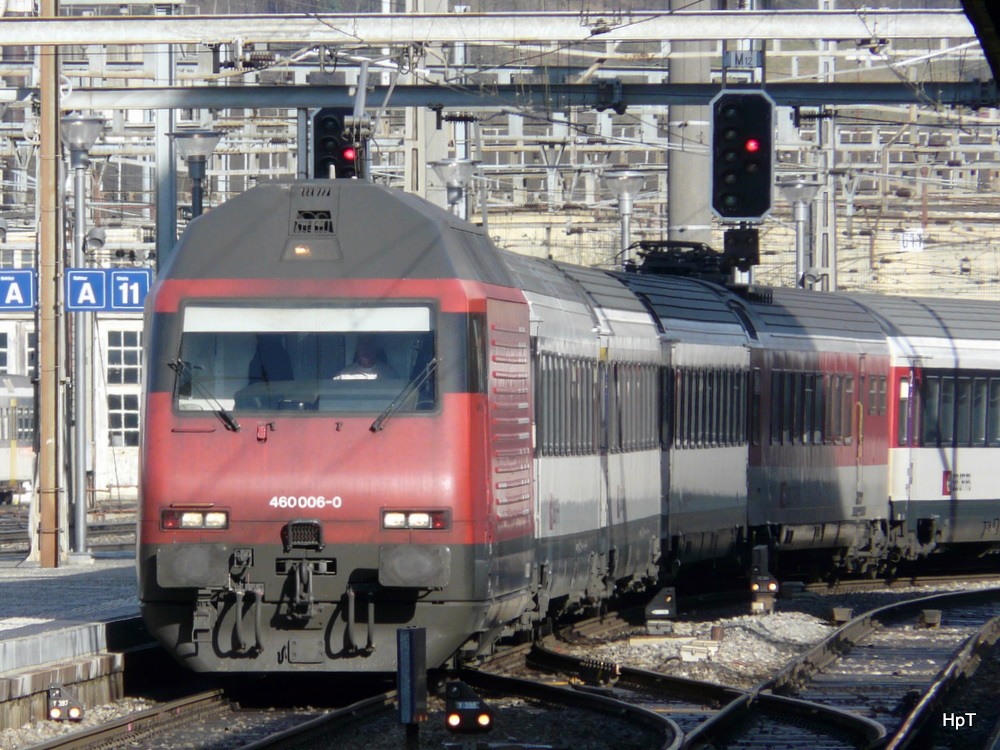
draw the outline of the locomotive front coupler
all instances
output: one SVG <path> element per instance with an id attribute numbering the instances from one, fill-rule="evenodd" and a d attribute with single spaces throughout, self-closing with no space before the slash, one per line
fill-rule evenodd
<path id="1" fill-rule="evenodd" d="M 291 594 L 289 604 L 289 615 L 295 619 L 308 620 L 315 616 L 312 574 L 312 561 L 308 559 L 300 559 L 291 563 L 289 573 L 292 579 Z"/>

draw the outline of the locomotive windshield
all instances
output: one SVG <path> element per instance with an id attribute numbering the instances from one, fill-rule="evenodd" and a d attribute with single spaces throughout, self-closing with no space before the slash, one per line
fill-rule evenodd
<path id="1" fill-rule="evenodd" d="M 233 413 L 286 410 L 333 413 L 380 412 L 392 406 L 394 412 L 435 410 L 437 398 L 433 364 L 435 348 L 434 316 L 429 305 L 398 305 L 384 306 L 329 307 L 325 306 L 276 307 L 187 305 L 184 312 L 174 404 L 181 411 L 216 411 L 220 408 Z"/>

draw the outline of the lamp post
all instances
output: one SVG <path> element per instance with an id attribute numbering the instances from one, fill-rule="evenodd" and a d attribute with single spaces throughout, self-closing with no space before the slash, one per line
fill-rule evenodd
<path id="1" fill-rule="evenodd" d="M 188 130 L 169 133 L 187 164 L 189 175 L 192 180 L 192 218 L 196 218 L 202 214 L 203 208 L 203 180 L 205 176 L 207 159 L 214 151 L 223 136 L 223 132 L 208 130 Z"/>
<path id="2" fill-rule="evenodd" d="M 72 478 L 71 482 L 74 511 L 73 552 L 81 556 L 87 556 L 87 498 L 86 459 L 88 403 L 90 398 L 86 356 L 87 340 L 91 335 L 92 319 L 90 313 L 77 313 L 73 327 L 73 403 Z M 70 152 L 70 163 L 75 175 L 74 202 L 74 238 L 72 262 L 74 267 L 81 268 L 85 265 L 86 223 L 86 170 L 89 163 L 88 154 L 104 128 L 105 120 L 101 116 L 73 114 L 60 118 L 60 130 L 63 142 Z"/>
<path id="3" fill-rule="evenodd" d="M 621 238 L 620 255 L 623 266 L 631 260 L 629 248 L 630 248 L 631 218 L 634 200 L 644 182 L 644 173 L 632 170 L 610 170 L 603 175 L 604 182 L 611 193 L 617 200 L 619 214 L 621 218 Z"/>
<path id="4" fill-rule="evenodd" d="M 461 207 L 466 188 L 471 180 L 475 168 L 481 162 L 469 159 L 447 158 L 429 163 L 440 180 L 445 184 L 447 191 L 447 201 L 453 213 L 464 218 L 464 212 Z"/>
<path id="5" fill-rule="evenodd" d="M 798 175 L 797 177 L 787 178 L 779 183 L 780 188 L 785 196 L 793 205 L 793 219 L 795 223 L 796 231 L 795 286 L 805 286 L 806 264 L 805 252 L 806 244 L 806 226 L 809 219 L 810 206 L 821 185 Z"/>

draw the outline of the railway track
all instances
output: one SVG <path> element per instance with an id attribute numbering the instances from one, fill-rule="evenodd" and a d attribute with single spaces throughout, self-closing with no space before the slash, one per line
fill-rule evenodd
<path id="1" fill-rule="evenodd" d="M 95 552 L 133 549 L 135 545 L 135 521 L 128 522 L 113 522 L 91 523 L 87 526 L 88 547 Z M 0 525 L 0 556 L 11 557 L 27 554 L 29 550 L 29 537 L 26 519 L 23 523 L 8 522 Z"/>
<path id="2" fill-rule="evenodd" d="M 438 677 L 442 680 L 460 677 L 498 707 L 497 735 L 514 747 L 598 747 L 581 743 L 589 737 L 638 735 L 637 744 L 611 744 L 615 749 L 624 748 L 781 747 L 807 747 L 825 750 L 903 746 L 928 720 L 956 681 L 971 673 L 982 653 L 1000 634 L 1000 594 L 997 589 L 930 597 L 884 606 L 856 618 L 768 680 L 750 689 L 739 689 L 566 654 L 554 638 L 541 645 L 524 644 L 501 651 L 478 668 Z M 372 738 L 384 735 L 396 738 L 384 747 L 402 747 L 403 738 L 394 709 L 395 693 L 379 693 L 344 709 L 311 711 L 290 710 L 279 727 L 267 726 L 278 718 L 274 710 L 255 712 L 238 709 L 218 694 L 198 699 L 213 705 L 196 724 L 196 712 L 176 703 L 120 721 L 102 739 L 59 741 L 31 748 L 150 746 L 154 731 L 158 748 L 209 746 L 191 744 L 191 736 L 206 737 L 219 730 L 231 738 L 244 731 L 253 739 L 234 746 L 255 748 L 329 747 L 332 741 L 341 750 L 382 750 Z M 561 637 L 583 644 L 613 637 L 633 627 L 625 619 L 607 617 L 582 623 Z M 430 722 L 421 726 L 427 748 L 460 739 L 444 733 L 441 700 L 430 696 Z M 168 723 L 153 716 L 178 717 L 182 729 L 157 728 Z M 928 610 L 941 611 L 941 625 L 927 628 Z M 551 736 L 570 738 L 577 732 L 585 738 L 558 744 Z M 874 690 L 865 690 L 875 673 L 879 676 Z M 111 739 L 117 731 L 123 744 Z"/>
<path id="3" fill-rule="evenodd" d="M 885 606 L 856 617 L 761 686 L 761 690 L 798 695 L 798 697 L 873 717 L 886 727 L 889 737 L 886 747 L 901 747 L 918 733 L 956 684 L 974 672 L 984 651 L 1000 637 L 1000 589 L 944 594 Z"/>
<path id="4" fill-rule="evenodd" d="M 531 666 L 598 686 L 586 688 L 672 716 L 686 735 L 682 747 L 788 747 L 833 748 L 903 747 L 927 729 L 928 720 L 950 715 L 944 701 L 957 682 L 968 682 L 983 654 L 1000 637 L 1000 589 L 940 595 L 884 606 L 856 618 L 768 680 L 747 691 L 552 651 L 551 644 L 533 650 L 527 659 Z"/>
<path id="5" fill-rule="evenodd" d="M 379 712 L 388 712 L 395 693 L 380 694 L 335 711 L 283 710 L 245 710 L 228 700 L 222 690 L 215 689 L 186 696 L 133 715 L 42 744 L 33 746 L 30 750 L 88 750 L 142 747 L 183 750 L 221 746 L 260 749 L 290 747 L 293 740 L 299 748 L 307 741 L 319 749 L 331 732 L 335 733 L 355 722 L 362 721 Z"/>
<path id="6" fill-rule="evenodd" d="M 583 688 L 630 705 L 636 705 L 660 715 L 669 716 L 678 726 L 684 737 L 680 747 L 704 747 L 723 740 L 728 745 L 743 737 L 761 747 L 805 747 L 829 750 L 869 747 L 885 736 L 885 730 L 876 722 L 838 708 L 762 693 L 758 690 L 746 690 L 625 666 L 591 661 L 553 651 L 550 644 L 534 649 L 528 658 L 528 664 L 537 669 L 571 675 L 583 682 L 598 680 L 608 682 L 605 686 Z"/>
<path id="7" fill-rule="evenodd" d="M 287 711 L 238 709 L 220 690 L 195 694 L 110 723 L 35 746 L 28 750 L 88 750 L 141 747 L 175 750 L 224 746 L 253 750 L 326 750 L 334 745 L 340 750 L 372 750 L 380 740 L 387 747 L 400 747 L 406 731 L 398 724 L 395 690 L 377 694 L 342 708 L 328 711 Z M 489 698 L 509 747 L 551 748 L 555 745 L 536 741 L 540 729 L 531 722 L 562 725 L 572 745 L 573 727 L 584 723 L 595 732 L 606 731 L 613 738 L 608 746 L 628 750 L 678 750 L 682 736 L 675 723 L 644 708 L 600 695 L 472 670 L 464 670 L 458 676 Z M 445 733 L 441 700 L 433 698 L 429 723 L 421 728 L 424 736 L 423 747 L 440 747 L 449 740 L 462 740 Z"/>

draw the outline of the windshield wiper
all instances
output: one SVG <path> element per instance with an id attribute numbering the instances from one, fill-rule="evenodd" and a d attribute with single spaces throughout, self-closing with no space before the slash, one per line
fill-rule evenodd
<path id="1" fill-rule="evenodd" d="M 418 376 L 409 382 L 400 393 L 373 422 L 370 427 L 371 431 L 376 432 L 381 431 L 388 419 L 398 411 L 413 392 L 423 385 L 435 370 L 439 362 L 438 358 L 432 358 Z"/>
<path id="2" fill-rule="evenodd" d="M 213 396 L 202 386 L 195 381 L 192 366 L 187 362 L 179 359 L 175 359 L 168 362 L 168 366 L 181 378 L 186 373 L 191 388 L 202 398 L 208 401 L 214 412 L 224 424 L 229 431 L 240 432 L 241 426 L 230 412 Z"/>

